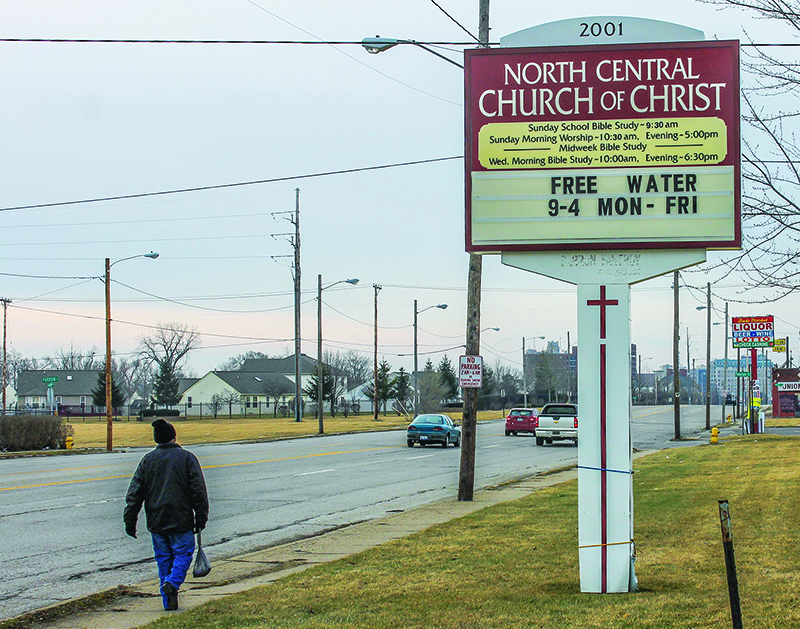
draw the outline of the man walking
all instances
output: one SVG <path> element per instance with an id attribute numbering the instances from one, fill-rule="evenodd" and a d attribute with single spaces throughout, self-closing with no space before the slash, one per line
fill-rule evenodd
<path id="1" fill-rule="evenodd" d="M 158 419 L 152 422 L 154 437 L 157 447 L 142 458 L 131 480 L 126 497 L 126 506 L 123 515 L 126 533 L 135 538 L 138 515 L 143 503 L 145 510 L 147 527 L 151 534 L 155 557 L 158 567 L 164 610 L 178 610 L 178 592 L 191 563 L 195 547 L 194 534 L 205 527 L 208 517 L 209 504 L 205 482 L 199 462 L 194 454 L 182 448 L 176 441 L 176 431 L 172 424 L 162 419 Z"/>

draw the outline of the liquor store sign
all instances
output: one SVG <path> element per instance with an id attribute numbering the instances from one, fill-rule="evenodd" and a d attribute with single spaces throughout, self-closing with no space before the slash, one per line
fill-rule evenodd
<path id="1" fill-rule="evenodd" d="M 601 249 L 738 248 L 741 242 L 739 191 L 739 42 L 702 41 L 652 44 L 482 49 L 466 50 L 466 166 L 467 250 L 473 252 Z"/>
<path id="2" fill-rule="evenodd" d="M 769 347 L 773 345 L 774 339 L 774 316 L 761 316 L 759 317 L 732 317 L 732 326 L 733 348 L 748 348 Z"/>

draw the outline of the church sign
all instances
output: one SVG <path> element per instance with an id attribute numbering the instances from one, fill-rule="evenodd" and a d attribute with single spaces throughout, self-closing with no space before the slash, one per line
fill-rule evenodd
<path id="1" fill-rule="evenodd" d="M 649 249 L 719 249 L 740 247 L 739 42 L 699 41 L 692 42 L 466 50 L 466 249 L 471 252 Z"/>

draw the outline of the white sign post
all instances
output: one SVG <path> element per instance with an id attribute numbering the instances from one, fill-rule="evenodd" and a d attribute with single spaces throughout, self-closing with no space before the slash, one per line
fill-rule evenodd
<path id="1" fill-rule="evenodd" d="M 483 364 L 481 356 L 469 355 L 464 355 L 459 357 L 459 387 L 464 388 L 481 388 L 483 383 Z"/>

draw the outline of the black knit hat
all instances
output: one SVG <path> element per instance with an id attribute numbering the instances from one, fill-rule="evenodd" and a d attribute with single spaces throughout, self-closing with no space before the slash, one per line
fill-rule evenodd
<path id="1" fill-rule="evenodd" d="M 157 419 L 150 424 L 153 426 L 153 437 L 155 442 L 159 444 L 170 442 L 172 439 L 176 438 L 176 431 L 172 424 L 163 419 Z"/>

